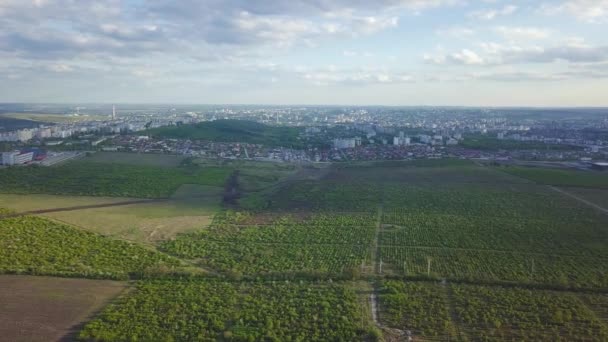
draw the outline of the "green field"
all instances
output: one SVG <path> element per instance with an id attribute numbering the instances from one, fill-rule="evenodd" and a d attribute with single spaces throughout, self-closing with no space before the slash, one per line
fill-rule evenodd
<path id="1" fill-rule="evenodd" d="M 217 219 L 210 228 L 184 235 L 161 245 L 162 250 L 182 258 L 198 261 L 202 266 L 233 275 L 282 274 L 294 273 L 331 274 L 351 274 L 360 272 L 362 264 L 369 263 L 370 255 L 370 244 L 374 231 L 374 216 L 364 215 L 337 216 L 317 215 L 303 221 L 299 221 L 287 216 L 282 216 L 270 223 L 261 225 L 248 224 L 240 220 L 232 218 Z"/>
<path id="2" fill-rule="evenodd" d="M 49 194 L 149 198 L 165 198 L 171 196 L 182 184 L 192 184 L 218 186 L 223 186 L 226 179 L 232 170 L 225 168 L 214 167 L 206 168 L 169 168 L 107 163 L 83 162 L 77 161 L 54 167 L 13 167 L 0 170 L 0 192 L 4 193 L 27 194 Z"/>
<path id="3" fill-rule="evenodd" d="M 66 164 L 105 181 L 93 180 L 110 188 L 111 178 L 122 180 L 103 196 L 0 194 L 0 206 L 23 211 L 60 205 L 65 207 L 131 199 L 114 197 L 118 188 L 140 194 L 154 184 L 156 194 L 165 193 L 166 200 L 120 206 L 45 213 L 52 221 L 27 216 L 0 220 L 0 254 L 0 265 L 5 273 L 55 274 L 64 276 L 127 279 L 146 279 L 135 282 L 133 291 L 107 307 L 79 333 L 82 340 L 344 340 L 404 340 L 408 333 L 416 340 L 492 341 L 497 340 L 603 340 L 608 338 L 608 215 L 595 207 L 545 185 L 557 183 L 554 170 L 535 169 L 535 176 L 517 174 L 518 168 L 483 167 L 463 160 L 437 160 L 406 162 L 353 163 L 327 166 L 299 166 L 271 163 L 195 160 L 186 168 L 162 158 L 156 161 L 147 156 L 130 166 L 118 156 L 107 155 L 108 161 L 94 160 Z M 566 187 L 567 192 L 601 206 L 605 194 L 601 188 Z M 222 204 L 225 179 L 234 170 L 239 170 L 235 185 L 239 194 L 236 203 Z M 579 172 L 567 185 L 601 184 Z M 378 324 L 373 323 L 374 294 L 378 296 Z M 94 172 L 92 166 L 113 176 L 104 178 Z"/>
<path id="4" fill-rule="evenodd" d="M 148 130 L 142 133 L 150 135 L 167 138 L 176 138 L 217 141 L 224 142 L 237 142 L 259 144 L 275 147 L 304 147 L 303 143 L 299 138 L 299 134 L 301 129 L 293 127 L 284 127 L 268 126 L 257 122 L 236 120 L 218 120 L 214 121 L 156 128 Z"/>
<path id="5" fill-rule="evenodd" d="M 169 341 L 262 341 L 349 341 L 369 339 L 375 333 L 359 309 L 357 297 L 354 291 L 341 284 L 300 282 L 296 283 L 275 282 L 269 283 L 234 283 L 211 281 L 154 281 L 140 283 L 135 291 L 104 310 L 97 318 L 86 325 L 78 337 L 83 340 L 114 341 L 118 340 Z"/>
<path id="6" fill-rule="evenodd" d="M 122 279 L 127 279 L 131 277 L 141 277 L 147 274 L 164 273 L 171 271 L 181 264 L 178 260 L 127 242 L 115 240 L 40 218 L 26 217 L 0 219 L 0 273 L 46 275 L 53 275 L 71 277 Z"/>
<path id="7" fill-rule="evenodd" d="M 152 244 L 172 238 L 180 233 L 195 231 L 210 224 L 216 211 L 220 209 L 221 205 L 223 189 L 218 187 L 191 185 L 180 186 L 170 199 L 164 201 L 96 208 L 50 212 L 39 215 L 45 217 L 103 235 L 130 241 Z M 111 203 L 119 203 L 130 199 L 111 197 L 68 196 L 60 195 L 38 195 L 34 194 L 26 195 L 0 194 L 0 207 L 8 208 L 16 212 L 24 212 L 45 209 L 67 208 L 85 205 L 97 205 Z"/>
<path id="8" fill-rule="evenodd" d="M 608 326 L 606 321 L 598 317 L 608 309 L 607 295 L 584 295 L 568 292 L 558 292 L 511 287 L 501 287 L 415 282 L 385 281 L 380 292 L 381 311 L 380 316 L 381 320 L 390 327 L 411 331 L 415 337 L 444 340 L 473 341 L 598 341 L 608 339 Z M 589 306 L 586 302 L 594 302 L 594 306 Z"/>
<path id="9" fill-rule="evenodd" d="M 550 144 L 542 142 L 530 141 L 521 141 L 504 139 L 504 140 L 497 139 L 496 137 L 490 137 L 483 135 L 468 135 L 459 145 L 466 148 L 489 151 L 506 150 L 554 150 L 558 151 L 575 150 L 581 150 L 582 148 L 578 146 L 565 145 L 561 144 Z"/>
<path id="10" fill-rule="evenodd" d="M 507 167 L 505 168 L 501 168 L 501 170 L 510 174 L 533 181 L 537 183 L 557 186 L 578 187 L 608 189 L 608 173 L 595 171 L 583 171 L 552 169 L 547 169 L 532 167 Z"/>
<path id="11" fill-rule="evenodd" d="M 601 207 L 608 209 L 608 189 L 603 189 L 581 188 L 568 187 L 563 189 L 569 193 L 591 202 Z"/>

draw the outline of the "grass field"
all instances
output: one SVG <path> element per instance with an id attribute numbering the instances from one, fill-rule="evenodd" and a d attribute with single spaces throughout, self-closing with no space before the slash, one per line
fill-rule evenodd
<path id="1" fill-rule="evenodd" d="M 166 201 L 111 207 L 52 212 L 41 214 L 41 216 L 76 226 L 100 234 L 122 239 L 150 244 L 154 244 L 164 240 L 170 239 L 180 233 L 191 232 L 209 225 L 216 211 L 220 209 L 223 188 L 195 185 L 182 185 L 170 199 Z M 47 209 L 121 202 L 126 198 L 43 195 L 22 195 L 0 194 L 0 206 L 18 212 Z"/>
<path id="2" fill-rule="evenodd" d="M 0 275 L 0 339 L 7 341 L 22 342 L 36 342 L 57 341 L 63 338 L 68 339 L 76 333 L 80 326 L 126 289 L 127 284 L 123 282 L 24 276 L 12 276 Z"/>

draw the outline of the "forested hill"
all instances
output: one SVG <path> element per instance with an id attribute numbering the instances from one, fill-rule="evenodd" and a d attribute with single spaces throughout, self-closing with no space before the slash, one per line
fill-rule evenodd
<path id="1" fill-rule="evenodd" d="M 239 142 L 261 144 L 269 146 L 294 147 L 301 147 L 302 143 L 298 137 L 301 128 L 291 127 L 280 127 L 270 126 L 251 121 L 237 120 L 217 120 L 214 121 L 163 127 L 151 129 L 145 132 L 150 135 L 159 137 L 174 138 L 184 138 L 216 141 L 221 142 Z"/>

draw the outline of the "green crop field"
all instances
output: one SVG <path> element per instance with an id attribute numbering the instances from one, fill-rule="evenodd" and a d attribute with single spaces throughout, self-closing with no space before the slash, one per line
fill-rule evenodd
<path id="1" fill-rule="evenodd" d="M 603 208 L 608 209 L 608 189 L 579 188 L 569 187 L 564 188 L 565 191 L 597 205 Z"/>
<path id="2" fill-rule="evenodd" d="M 182 235 L 161 245 L 162 250 L 170 254 L 187 259 L 197 260 L 202 266 L 229 273 L 250 275 L 301 272 L 324 274 L 342 274 L 346 272 L 358 272 L 362 264 L 369 263 L 370 253 L 370 242 L 373 238 L 374 230 L 374 217 L 365 214 L 357 215 L 340 216 L 316 215 L 309 219 L 299 222 L 288 217 L 282 217 L 271 223 L 260 226 L 256 225 L 239 224 L 238 220 L 230 219 L 217 220 L 212 226 L 198 232 Z"/>
<path id="3" fill-rule="evenodd" d="M 83 340 L 114 341 L 118 340 L 167 341 L 262 341 L 344 341 L 363 340 L 374 332 L 359 310 L 356 294 L 347 287 L 337 284 L 301 283 L 233 283 L 213 281 L 152 281 L 140 283 L 134 291 L 106 309 L 94 320 L 88 323 L 78 336 Z"/>
<path id="4" fill-rule="evenodd" d="M 8 168 L 0 170 L 0 192 L 22 194 L 34 193 L 70 195 L 104 196 L 150 198 L 166 198 L 175 192 L 178 187 L 184 184 L 192 184 L 222 186 L 232 170 L 224 168 L 176 169 L 104 163 L 82 162 L 78 161 L 55 167 L 20 167 Z"/>
<path id="5" fill-rule="evenodd" d="M 573 187 L 582 187 L 608 189 L 608 174 L 595 171 L 579 171 L 555 169 L 547 169 L 532 167 L 508 167 L 499 169 L 510 174 L 533 181 L 540 184 Z"/>
<path id="6" fill-rule="evenodd" d="M 404 283 L 399 281 L 385 281 L 382 285 L 380 293 L 380 319 L 387 325 L 393 328 L 411 331 L 414 337 L 425 339 L 472 341 L 597 341 L 608 339 L 608 324 L 597 316 L 604 314 L 608 308 L 606 295 L 579 295 L 569 292 L 558 292 L 511 287 L 429 283 L 423 282 Z M 596 303 L 588 306 L 585 301 Z"/>
<path id="7" fill-rule="evenodd" d="M 54 220 L 28 216 L 0 219 L 0 269 L 5 273 L 47 274 L 74 277 L 133 279 L 131 291 L 105 308 L 80 331 L 80 340 L 239 340 L 300 341 L 304 340 L 387 341 L 407 339 L 408 333 L 415 340 L 493 341 L 498 340 L 586 341 L 608 339 L 608 214 L 568 193 L 602 206 L 603 192 L 594 173 L 575 173 L 562 194 L 546 185 L 558 183 L 552 170 L 534 169 L 544 180 L 509 172 L 518 168 L 487 167 L 461 160 L 435 160 L 408 162 L 348 163 L 337 165 L 311 166 L 250 162 L 195 160 L 187 167 L 147 156 L 138 163 L 86 160 L 40 171 L 36 168 L 19 168 L 30 180 L 2 177 L 3 192 L 15 192 L 19 184 L 22 194 L 0 194 L 0 205 L 18 211 L 53 208 L 52 203 L 66 207 L 142 198 L 165 198 L 161 201 L 40 214 Z M 222 202 L 227 177 L 237 169 L 233 185 L 239 193 L 235 202 Z M 68 195 L 31 194 L 31 185 L 41 186 L 42 192 Z M 0 176 L 16 172 L 12 168 L 0 171 Z"/>
<path id="8" fill-rule="evenodd" d="M 126 279 L 132 276 L 140 277 L 145 274 L 172 270 L 180 264 L 178 260 L 127 242 L 115 240 L 36 217 L 0 218 L 0 273 L 30 274 L 93 278 Z"/>

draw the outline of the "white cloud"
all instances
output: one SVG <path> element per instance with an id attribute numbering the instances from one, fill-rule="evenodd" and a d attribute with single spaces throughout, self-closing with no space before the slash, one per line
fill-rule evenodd
<path id="1" fill-rule="evenodd" d="M 499 26 L 494 28 L 495 31 L 507 39 L 512 40 L 532 40 L 543 39 L 548 38 L 551 34 L 550 30 L 533 27 L 517 27 Z"/>
<path id="2" fill-rule="evenodd" d="M 346 50 L 342 52 L 345 57 L 373 57 L 374 55 L 373 53 L 366 51 L 361 52 L 349 50 Z"/>
<path id="3" fill-rule="evenodd" d="M 463 49 L 454 53 L 432 55 L 428 54 L 422 57 L 425 62 L 433 64 L 476 65 L 481 65 L 492 66 L 514 64 L 542 64 L 559 62 L 576 63 L 591 63 L 608 62 L 608 46 L 562 45 L 547 47 L 535 45 L 523 46 L 511 44 L 502 44 L 491 42 L 478 44 L 482 52 L 478 52 L 468 49 Z"/>
<path id="4" fill-rule="evenodd" d="M 436 30 L 436 34 L 440 35 L 441 36 L 449 37 L 461 39 L 469 37 L 476 34 L 476 31 L 470 28 L 464 27 L 452 27 L 448 28 L 440 29 Z"/>
<path id="5" fill-rule="evenodd" d="M 347 85 L 358 86 L 378 84 L 396 84 L 414 82 L 414 77 L 410 74 L 405 72 L 391 71 L 384 68 L 372 67 L 349 69 L 338 68 L 334 66 L 329 66 L 325 68 L 309 70 L 310 69 L 300 69 L 296 71 L 302 79 L 319 86 L 340 85 Z"/>
<path id="6" fill-rule="evenodd" d="M 599 22 L 604 22 L 608 20 L 608 0 L 570 0 L 568 1 L 563 1 L 558 4 L 545 4 L 541 6 L 541 12 L 550 15 L 561 13 L 568 13 L 583 21 L 594 23 Z"/>
<path id="7" fill-rule="evenodd" d="M 484 59 L 476 53 L 468 49 L 464 49 L 459 52 L 454 53 L 449 55 L 449 59 L 456 63 L 460 64 L 471 65 L 479 65 L 484 64 Z"/>
<path id="8" fill-rule="evenodd" d="M 74 70 L 73 67 L 70 66 L 66 64 L 61 64 L 57 63 L 59 64 L 52 64 L 48 66 L 48 68 L 49 70 L 54 72 L 61 73 L 70 72 Z"/>
<path id="9" fill-rule="evenodd" d="M 497 9 L 478 10 L 473 12 L 469 13 L 469 16 L 480 20 L 492 20 L 498 18 L 496 17 L 511 15 L 517 11 L 518 7 L 514 5 L 505 5 L 504 7 Z"/>

